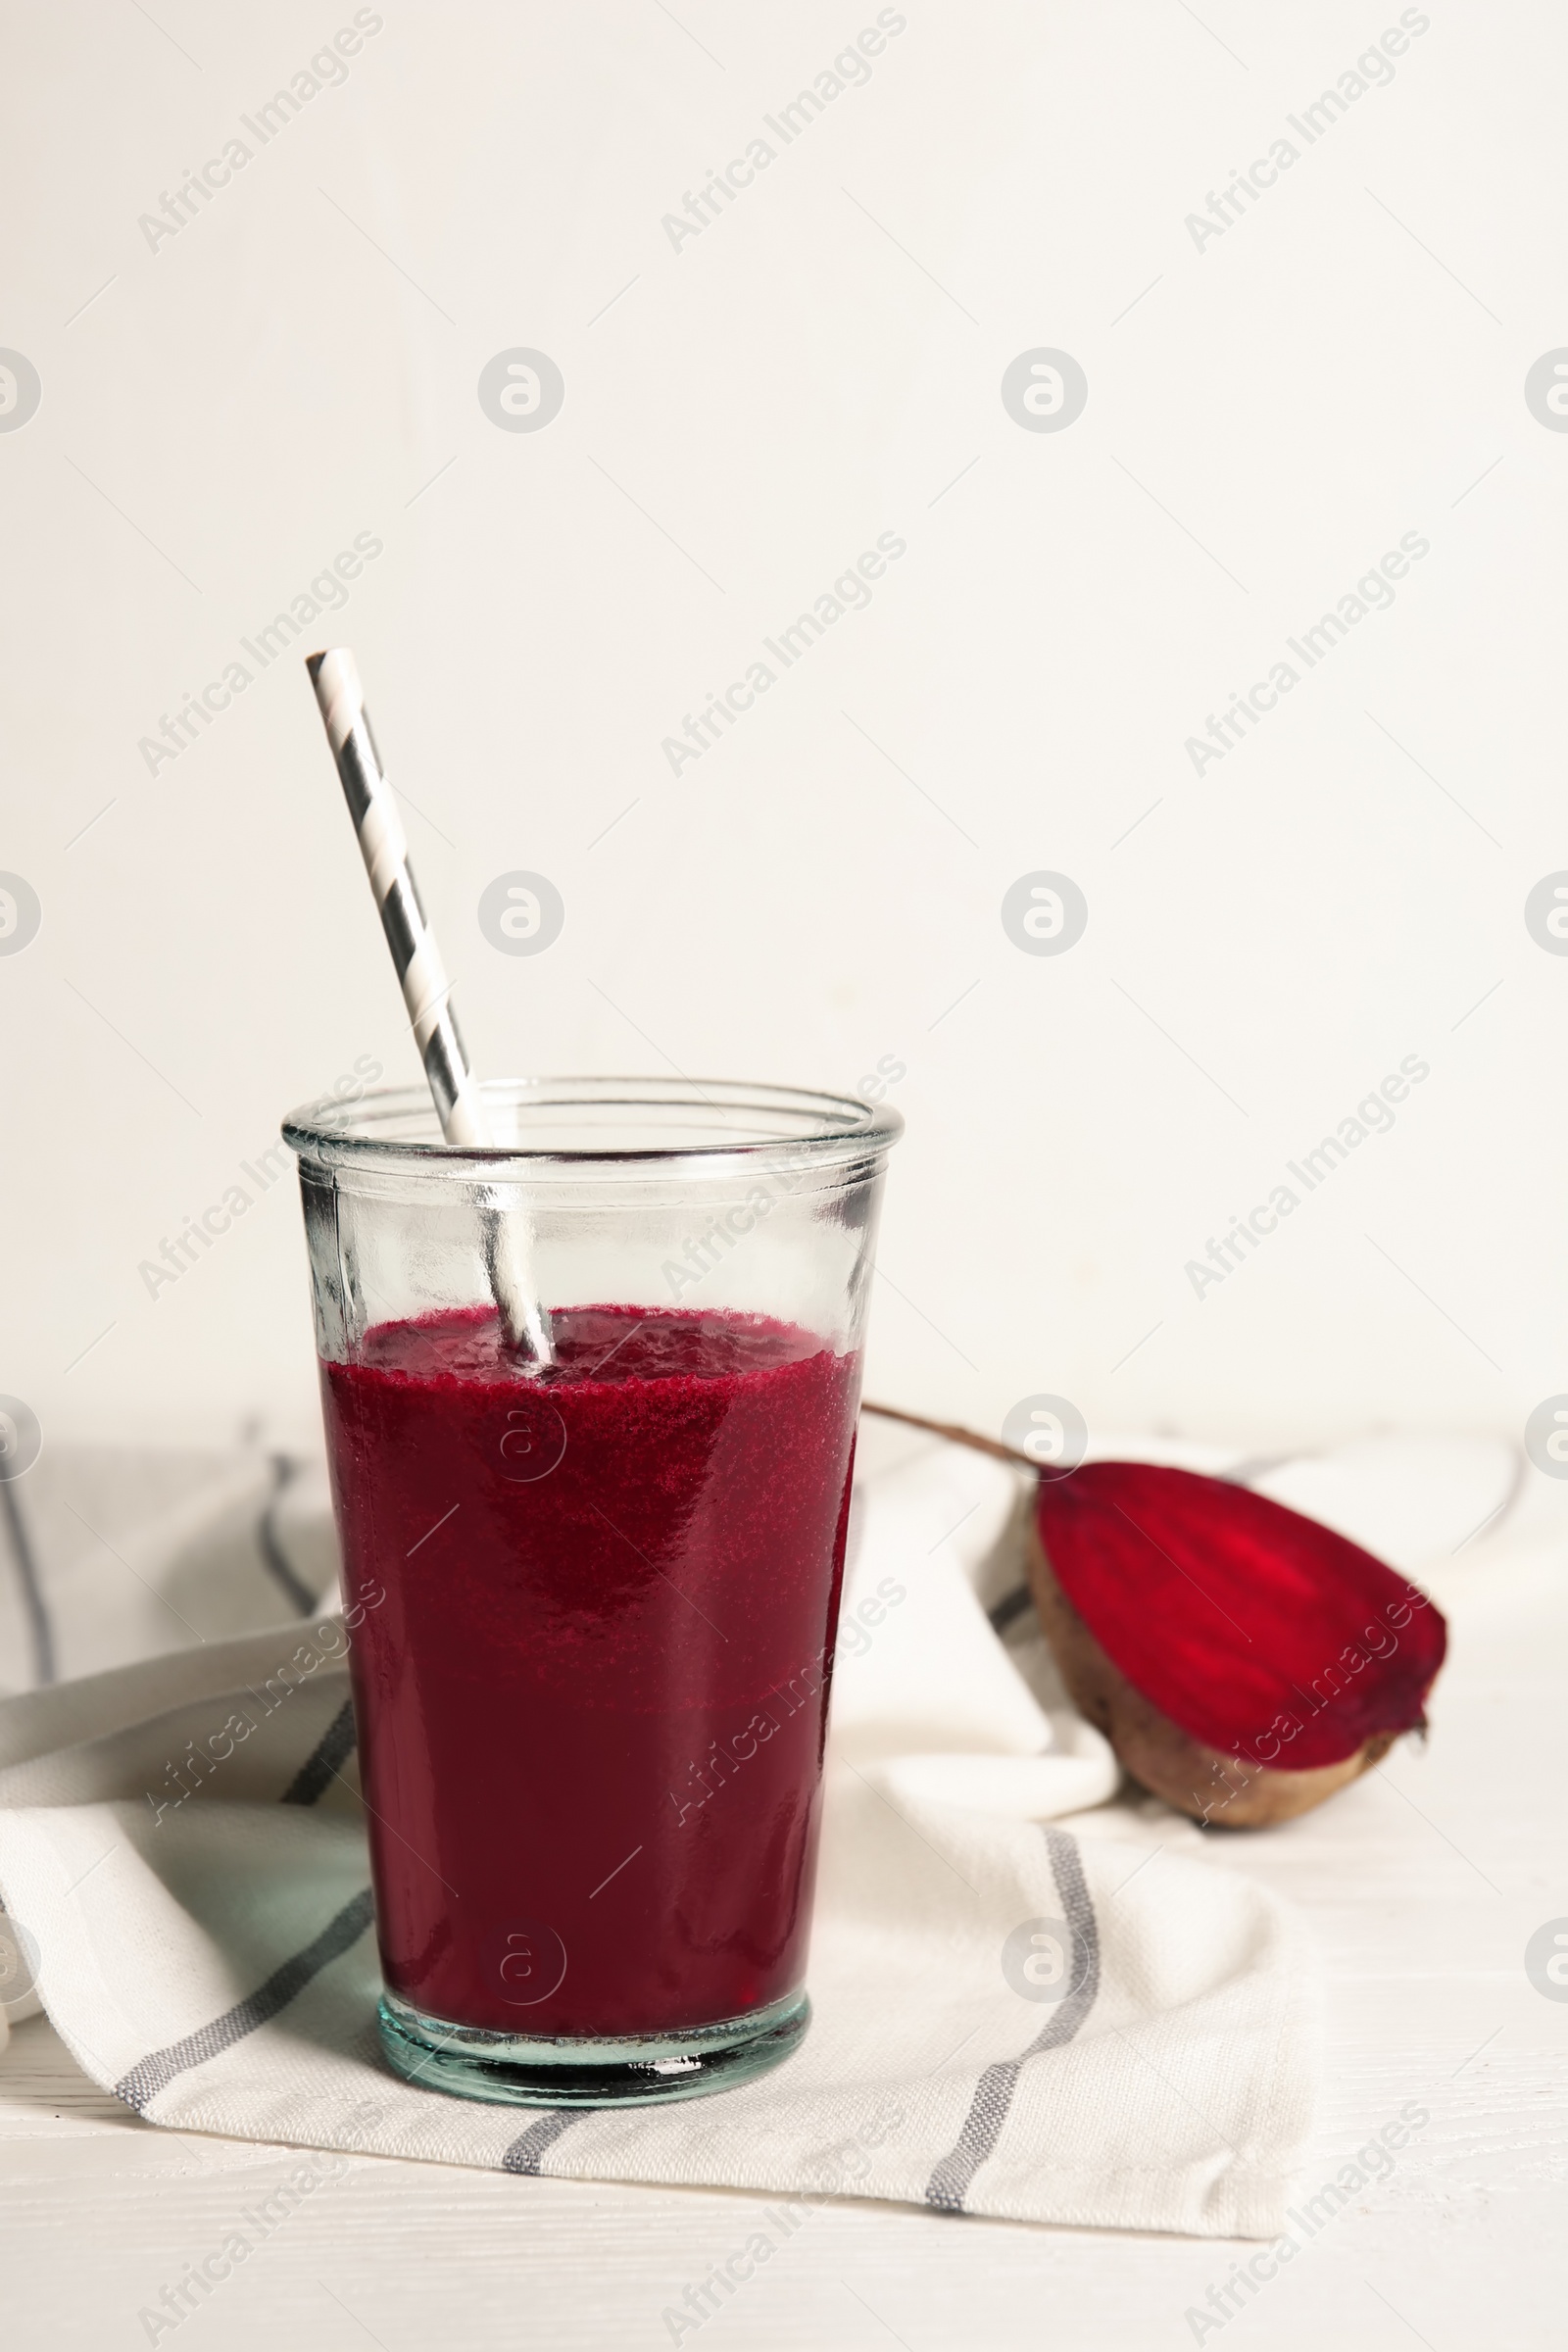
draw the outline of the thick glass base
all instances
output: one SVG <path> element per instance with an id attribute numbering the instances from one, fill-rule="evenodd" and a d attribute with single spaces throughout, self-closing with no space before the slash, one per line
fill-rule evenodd
<path id="1" fill-rule="evenodd" d="M 783 2062 L 803 2040 L 810 2019 L 809 1997 L 802 1990 L 760 2010 L 675 2034 L 645 2036 L 535 2038 L 454 2025 L 421 2012 L 390 1991 L 383 1992 L 378 2011 L 382 2046 L 393 2070 L 410 2082 L 475 2099 L 531 2107 L 620 2107 L 688 2099 L 738 2086 Z"/>

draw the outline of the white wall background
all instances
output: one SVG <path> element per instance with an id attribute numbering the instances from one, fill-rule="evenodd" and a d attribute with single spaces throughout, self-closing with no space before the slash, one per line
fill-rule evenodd
<path id="1" fill-rule="evenodd" d="M 28 1400 L 49 1434 L 305 1432 L 315 1416 L 303 1249 L 292 1182 L 279 1184 L 178 1284 L 150 1298 L 137 1267 L 274 1135 L 279 1113 L 370 1054 L 400 1077 L 417 1069 L 302 665 L 281 658 L 180 758 L 150 775 L 137 745 L 361 531 L 385 544 L 321 640 L 355 645 L 476 1059 L 488 1070 L 685 1070 L 853 1085 L 885 1054 L 904 1060 L 870 1391 L 991 1427 L 1028 1392 L 1066 1394 L 1095 1426 L 1310 1439 L 1381 1424 L 1506 1427 L 1568 1381 L 1561 1191 L 1567 966 L 1526 933 L 1526 892 L 1568 859 L 1562 711 L 1567 442 L 1526 408 L 1526 369 L 1567 339 L 1568 18 L 1544 0 L 1434 0 L 1395 73 L 1309 148 L 1285 126 L 1401 16 L 1389 2 L 909 0 L 882 57 L 707 230 L 673 250 L 661 221 L 877 17 L 873 5 L 386 0 L 360 55 L 181 232 L 151 250 L 137 221 L 352 19 L 346 0 L 284 0 L 260 14 L 204 0 L 69 0 L 10 13 L 0 180 L 8 252 L 0 338 L 39 370 L 41 407 L 0 445 L 5 697 L 0 858 L 42 901 L 39 936 L 0 963 L 6 1151 L 0 1389 Z M 660 742 L 886 530 L 907 556 L 721 743 L 673 778 Z M 1431 553 L 1240 748 L 1197 777 L 1183 743 L 1408 531 Z M 1410 1054 L 1431 1078 L 1238 1273 L 1198 1298 L 1183 1267 Z M 565 932 L 537 959 L 498 956 L 474 918 L 483 885 L 515 866 L 545 871 L 565 898 Z M 1032 868 L 1064 869 L 1088 895 L 1088 934 L 1060 959 L 1020 955 L 1000 926 L 1003 892 Z M 1088 409 L 1059 434 L 1021 431 L 998 396 L 1004 366 L 1030 346 L 1064 347 L 1088 372 Z M 547 430 L 500 432 L 475 398 L 483 364 L 518 344 L 556 359 L 567 397 Z M 1198 250 L 1184 219 L 1283 133 L 1302 154 L 1247 217 Z"/>

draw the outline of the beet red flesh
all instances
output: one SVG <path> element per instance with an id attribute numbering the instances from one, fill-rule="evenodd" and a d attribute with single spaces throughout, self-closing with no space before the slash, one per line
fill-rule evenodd
<path id="1" fill-rule="evenodd" d="M 1237 1752 L 1280 1770 L 1304 1770 L 1342 1762 L 1376 1734 L 1409 1730 L 1424 1722 L 1423 1702 L 1446 1654 L 1446 1629 L 1440 1611 L 1408 1581 L 1346 1538 L 1248 1489 L 1177 1469 L 1105 1461 L 1040 1484 L 1037 1508 L 1040 1539 L 1060 1589 L 1113 1663 L 1149 1701 L 1188 1736 L 1221 1752 Z"/>

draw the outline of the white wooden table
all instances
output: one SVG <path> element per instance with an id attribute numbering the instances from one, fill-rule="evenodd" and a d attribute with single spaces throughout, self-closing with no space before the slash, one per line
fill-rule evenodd
<path id="1" fill-rule="evenodd" d="M 1327 1987 L 1325 2075 L 1315 2143 L 1300 2183 L 1307 2196 L 1410 2100 L 1431 2112 L 1388 2178 L 1353 2199 L 1254 2300 L 1200 2339 L 1187 2317 L 1255 2245 L 1022 2227 L 848 2200 L 825 2206 L 701 2331 L 705 2347 L 986 2347 L 988 2352 L 1104 2352 L 1217 2342 L 1277 2352 L 1562 2347 L 1568 2335 L 1568 2004 L 1543 1997 L 1525 1977 L 1523 1947 L 1538 1926 L 1568 1911 L 1562 1708 L 1568 1670 L 1568 1558 L 1559 1536 L 1564 1493 L 1534 1479 L 1538 1542 L 1470 1549 L 1438 1588 L 1455 1635 L 1427 1750 L 1402 1746 L 1384 1769 L 1285 1830 L 1203 1839 L 1215 1864 L 1253 1873 L 1299 1906 L 1317 1933 Z M 181 2345 L 296 2352 L 669 2344 L 663 2311 L 744 2240 L 762 2199 L 746 2194 L 526 2180 L 367 2157 L 311 2198 L 176 2331 Z M 0 2339 L 8 2352 L 147 2343 L 138 2311 L 224 2237 L 296 2159 L 278 2148 L 172 2135 L 138 2120 L 85 2081 L 42 2018 L 20 2026 L 0 2062 Z M 1083 1832 L 1196 1847 L 1200 1833 L 1151 1802 L 1131 1799 L 1081 1820 Z"/>

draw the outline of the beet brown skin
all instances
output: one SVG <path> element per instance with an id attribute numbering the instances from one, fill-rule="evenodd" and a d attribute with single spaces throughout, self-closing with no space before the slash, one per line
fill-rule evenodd
<path id="1" fill-rule="evenodd" d="M 1447 1635 L 1442 1614 L 1417 1588 L 1348 1539 L 1248 1489 L 1189 1472 L 1138 1463 L 1101 1462 L 1040 1481 L 1031 1530 L 1030 1579 L 1041 1623 L 1075 1705 L 1106 1736 L 1129 1774 L 1179 1810 L 1213 1826 L 1264 1826 L 1305 1811 L 1379 1760 L 1402 1732 L 1425 1727 L 1425 1700 L 1444 1658 Z"/>

